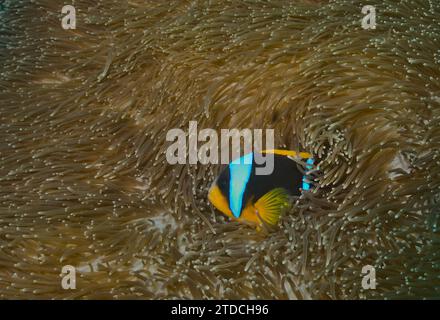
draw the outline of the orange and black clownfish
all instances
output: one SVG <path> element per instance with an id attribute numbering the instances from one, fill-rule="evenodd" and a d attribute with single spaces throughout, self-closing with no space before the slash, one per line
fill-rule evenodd
<path id="1" fill-rule="evenodd" d="M 309 171 L 313 164 L 313 159 L 311 154 L 304 152 L 298 152 L 287 150 L 264 150 L 261 154 L 273 153 L 274 157 L 274 168 L 272 173 L 268 175 L 257 175 L 254 170 L 258 165 L 254 160 L 254 153 L 250 153 L 233 161 L 222 171 L 209 190 L 208 199 L 215 207 L 230 218 L 255 225 L 259 228 L 264 225 L 275 226 L 281 215 L 290 205 L 292 196 L 299 196 L 303 190 L 310 190 L 310 185 L 306 177 L 298 168 L 297 163 L 292 159 L 299 158 L 306 162 L 306 166 Z"/>

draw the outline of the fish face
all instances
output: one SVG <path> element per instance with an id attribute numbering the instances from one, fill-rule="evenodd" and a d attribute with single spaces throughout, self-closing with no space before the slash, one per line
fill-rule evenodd
<path id="1" fill-rule="evenodd" d="M 261 220 L 256 213 L 256 209 L 250 200 L 242 210 L 238 218 L 235 217 L 229 207 L 229 203 L 227 199 L 220 189 L 218 185 L 218 181 L 215 181 L 209 190 L 208 195 L 208 199 L 217 209 L 230 218 L 237 220 L 240 222 L 253 225 L 260 225 L 262 224 Z"/>

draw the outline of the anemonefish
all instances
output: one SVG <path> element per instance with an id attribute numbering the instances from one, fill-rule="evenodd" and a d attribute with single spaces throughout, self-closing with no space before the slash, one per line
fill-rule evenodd
<path id="1" fill-rule="evenodd" d="M 283 212 L 290 206 L 292 196 L 299 196 L 302 192 L 310 189 L 309 179 L 298 168 L 298 163 L 293 159 L 297 158 L 306 163 L 306 171 L 312 169 L 314 159 L 311 154 L 304 152 L 298 152 L 287 150 L 264 150 L 261 154 L 273 153 L 274 165 L 273 172 L 268 175 L 255 175 L 255 167 L 261 166 L 255 162 L 254 153 L 250 153 L 233 161 L 222 171 L 209 190 L 208 199 L 217 209 L 232 219 L 254 225 L 259 229 L 264 225 L 269 226 L 275 226 Z"/>

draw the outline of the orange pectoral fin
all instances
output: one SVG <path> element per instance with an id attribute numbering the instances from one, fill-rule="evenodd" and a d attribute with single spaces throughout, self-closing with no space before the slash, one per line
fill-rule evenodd
<path id="1" fill-rule="evenodd" d="M 243 210 L 240 216 L 239 221 L 241 221 L 249 223 L 253 225 L 257 225 L 258 226 L 262 224 L 256 213 L 256 209 L 252 203 L 253 202 L 249 201 Z"/>

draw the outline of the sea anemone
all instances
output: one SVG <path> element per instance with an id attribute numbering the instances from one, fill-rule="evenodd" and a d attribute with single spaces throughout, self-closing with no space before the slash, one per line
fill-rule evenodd
<path id="1" fill-rule="evenodd" d="M 439 225 L 440 185 L 440 7 L 439 1 L 372 0 L 367 3 L 376 7 L 376 29 L 362 29 L 362 1 L 300 1 L 214 0 L 208 1 L 72 0 L 77 16 L 76 29 L 66 30 L 61 27 L 62 11 L 58 0 L 5 0 L 0 13 L 0 298 L 115 298 L 168 299 L 179 298 L 264 299 L 341 299 L 440 298 L 440 242 Z M 201 128 L 274 128 L 277 147 L 312 152 L 319 165 L 314 192 L 304 193 L 272 233 L 264 233 L 225 218 L 208 205 L 207 190 L 220 169 L 220 165 L 170 165 L 166 160 L 166 133 L 173 128 L 186 129 L 193 119 Z M 76 290 L 61 288 L 61 269 L 68 264 L 77 269 Z M 376 273 L 376 289 L 362 287 L 363 266 L 374 266 Z"/>

